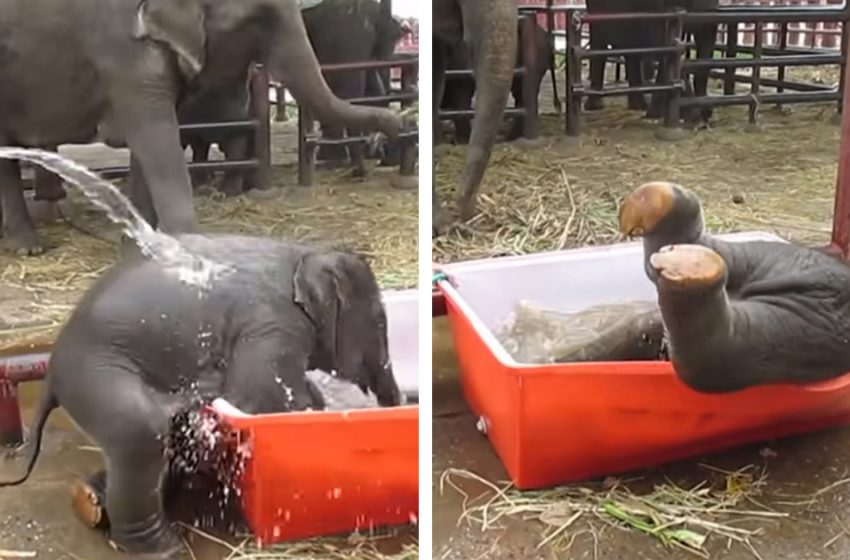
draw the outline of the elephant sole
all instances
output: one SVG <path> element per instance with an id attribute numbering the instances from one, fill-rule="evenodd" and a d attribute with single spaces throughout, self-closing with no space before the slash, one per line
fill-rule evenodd
<path id="1" fill-rule="evenodd" d="M 707 247 L 696 245 L 674 245 L 663 248 L 649 258 L 653 268 L 666 280 L 671 283 L 684 288 L 698 286 L 710 286 L 722 281 L 726 273 L 726 264 L 720 255 Z"/>
<path id="2" fill-rule="evenodd" d="M 104 528 L 108 525 L 104 509 L 96 492 L 84 480 L 80 479 L 71 484 L 71 494 L 72 506 L 79 519 L 87 526 L 93 529 Z"/>

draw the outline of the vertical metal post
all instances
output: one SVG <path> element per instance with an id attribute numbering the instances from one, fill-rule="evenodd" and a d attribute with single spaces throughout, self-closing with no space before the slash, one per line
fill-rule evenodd
<path id="1" fill-rule="evenodd" d="M 402 176 L 414 176 L 416 173 L 417 145 L 413 140 L 405 140 L 401 141 L 401 153 L 399 174 Z M 418 79 L 418 63 L 414 64 L 406 64 L 401 67 L 401 91 L 404 93 L 412 92 Z M 413 102 L 409 100 L 403 100 L 401 103 L 402 107 L 409 107 Z"/>
<path id="2" fill-rule="evenodd" d="M 788 28 L 788 22 L 781 22 L 779 29 L 779 48 L 783 56 L 787 48 Z M 778 81 L 780 82 L 776 89 L 777 93 L 782 93 L 784 90 L 782 83 L 785 80 L 786 66 L 779 66 L 777 72 Z"/>
<path id="3" fill-rule="evenodd" d="M 269 79 L 267 70 L 261 66 L 255 66 L 252 70 L 250 108 L 251 118 L 256 122 L 253 139 L 254 156 L 258 163 L 252 183 L 253 187 L 259 190 L 266 190 L 270 188 L 271 160 L 271 133 L 269 93 Z"/>
<path id="4" fill-rule="evenodd" d="M 836 183 L 832 233 L 832 246 L 838 248 L 845 259 L 850 257 L 850 111 L 843 111 L 841 118 L 841 136 L 839 150 L 838 167 Z M 850 88 L 845 87 L 843 91 L 843 104 L 847 105 L 850 101 Z M 847 73 L 847 66 L 850 62 L 850 57 L 845 56 L 844 65 L 844 72 Z"/>
<path id="5" fill-rule="evenodd" d="M 847 57 L 848 46 L 850 43 L 850 33 L 848 33 L 847 25 L 848 21 L 848 14 L 850 14 L 850 3 L 844 10 L 844 18 L 841 22 L 841 72 L 838 78 L 838 91 L 842 94 L 838 99 L 838 114 L 841 114 L 843 98 L 844 96 L 844 83 L 847 78 Z"/>
<path id="6" fill-rule="evenodd" d="M 738 49 L 738 22 L 728 22 L 726 25 L 727 29 L 726 46 L 726 58 L 736 58 Z M 724 95 L 733 95 L 735 92 L 735 68 L 726 68 L 724 78 Z"/>
<path id="7" fill-rule="evenodd" d="M 578 137 L 581 133 L 581 106 L 582 96 L 579 90 L 581 86 L 581 34 L 582 20 L 578 11 L 568 12 L 566 53 L 567 59 L 566 88 L 565 94 L 567 106 L 565 127 L 567 136 Z"/>
<path id="8" fill-rule="evenodd" d="M 23 429 L 18 397 L 17 384 L 12 382 L 5 378 L 5 367 L 0 373 L 0 446 L 17 446 L 23 442 Z"/>
<path id="9" fill-rule="evenodd" d="M 298 182 L 299 186 L 312 186 L 314 170 L 315 166 L 316 146 L 309 142 L 307 136 L 313 132 L 313 119 L 308 113 L 306 109 L 299 104 L 298 109 Z"/>
<path id="10" fill-rule="evenodd" d="M 521 18 L 521 31 L 520 36 L 522 43 L 522 60 L 523 72 L 521 82 L 523 93 L 523 137 L 527 139 L 537 139 L 540 135 L 540 131 L 537 84 L 534 78 L 535 70 L 542 61 L 538 61 L 538 53 L 536 47 L 538 43 L 536 18 L 530 14 Z"/>
<path id="11" fill-rule="evenodd" d="M 760 86 L 760 81 L 761 67 L 756 65 L 752 69 L 751 95 L 752 99 L 749 106 L 749 124 L 756 124 L 758 121 Z M 754 25 L 754 38 L 753 61 L 761 61 L 763 57 L 764 21 L 757 21 Z"/>
<path id="12" fill-rule="evenodd" d="M 665 28 L 667 32 L 666 46 L 679 47 L 675 53 L 669 53 L 664 56 L 661 68 L 661 84 L 668 85 L 678 84 L 682 78 L 682 68 L 684 47 L 681 39 L 683 31 L 684 10 L 677 10 L 677 18 L 666 21 Z M 671 87 L 666 97 L 666 110 L 663 127 L 668 128 L 677 128 L 679 124 L 680 110 L 680 98 L 681 94 L 680 87 Z"/>
<path id="13" fill-rule="evenodd" d="M 554 14 L 552 10 L 553 6 L 553 0 L 546 0 L 546 16 L 548 39 L 550 46 L 550 59 L 548 63 L 552 81 L 553 91 L 553 104 L 559 115 L 562 111 L 561 101 L 559 97 L 557 87 L 556 64 L 556 41 L 555 34 L 556 28 Z"/>

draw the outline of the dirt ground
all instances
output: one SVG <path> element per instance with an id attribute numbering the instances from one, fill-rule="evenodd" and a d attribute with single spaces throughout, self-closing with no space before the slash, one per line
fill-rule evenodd
<path id="1" fill-rule="evenodd" d="M 417 271 L 417 190 L 399 190 L 391 185 L 394 169 L 376 169 L 364 180 L 353 180 L 343 171 L 318 172 L 315 188 L 296 187 L 296 158 L 295 123 L 273 124 L 273 181 L 279 196 L 262 201 L 244 196 L 228 200 L 204 195 L 196 197 L 202 230 L 236 232 L 348 245 L 366 254 L 384 288 L 415 287 Z M 100 467 L 100 456 L 58 410 L 46 428 L 41 456 L 29 481 L 24 485 L 2 489 L 0 500 L 0 559 L 33 558 L 40 560 L 115 560 L 128 557 L 111 550 L 103 532 L 86 529 L 72 513 L 68 489 L 71 481 Z M 0 254 L 0 348 L 30 336 L 48 341 L 86 288 L 118 255 L 117 232 L 104 218 L 83 208 L 83 225 L 103 240 L 82 232 L 62 220 L 39 227 L 49 243 L 45 255 L 24 259 Z M 298 543 L 262 558 L 309 558 L 367 560 L 419 558 L 416 529 L 407 527 L 368 537 L 370 543 L 352 543 L 344 538 L 311 544 Z M 98 146 L 63 147 L 61 152 L 92 168 L 126 164 L 127 152 Z M 193 552 L 185 557 L 200 560 L 249 557 L 231 555 L 232 549 L 189 531 L 186 536 Z M 22 403 L 26 421 L 31 413 L 40 387 L 36 382 L 22 385 Z M 17 462 L 0 461 L 0 473 L 17 472 Z M 178 510 L 177 517 L 191 524 L 194 516 Z M 79 211 L 79 200 L 72 194 L 72 210 Z M 228 536 L 231 545 L 241 543 L 245 538 Z M 214 534 L 225 537 L 228 533 L 209 529 Z"/>
<path id="2" fill-rule="evenodd" d="M 782 110 L 762 106 L 758 127 L 747 125 L 746 108 L 717 109 L 710 128 L 691 131 L 681 142 L 663 142 L 654 137 L 658 124 L 626 110 L 622 99 L 610 99 L 604 111 L 584 115 L 586 123 L 579 143 L 565 139 L 563 118 L 553 114 L 548 75 L 543 84 L 548 93 L 541 98 L 543 137 L 536 147 L 499 144 L 481 189 L 477 215 L 471 221 L 433 242 L 433 257 L 438 263 L 617 242 L 616 209 L 620 198 L 640 184 L 653 180 L 672 180 L 696 191 L 704 202 L 708 228 L 714 231 L 765 230 L 802 243 L 824 245 L 830 238 L 839 135 L 834 104 L 796 105 Z M 458 369 L 446 317 L 433 320 L 434 436 L 432 486 L 434 493 L 434 559 L 445 560 L 483 558 L 502 560 L 536 558 L 669 560 L 692 557 L 691 553 L 661 545 L 659 541 L 638 531 L 604 525 L 574 527 L 539 549 L 549 527 L 532 514 L 502 518 L 486 532 L 478 524 L 459 520 L 464 510 L 464 496 L 449 487 L 439 487 L 446 469 L 464 469 L 495 483 L 509 480 L 487 439 L 476 428 L 476 420 L 464 401 L 458 382 Z M 744 523 L 751 529 L 761 527 L 762 534 L 753 539 L 755 552 L 712 535 L 705 544 L 711 557 L 732 560 L 759 558 L 766 560 L 843 559 L 850 557 L 850 515 L 847 511 L 850 427 L 757 445 L 624 475 L 622 479 L 640 478 L 629 486 L 639 493 L 668 480 L 685 487 L 704 480 L 722 484 L 703 464 L 734 471 L 752 464 L 764 469 L 768 479 L 757 503 L 790 514 L 785 519 Z M 438 150 L 436 171 L 440 201 L 452 211 L 464 147 L 444 146 Z M 808 495 L 834 485 L 808 506 L 785 506 L 782 494 Z M 465 482 L 461 488 L 480 503 L 494 496 L 492 491 L 480 482 Z M 835 77 L 815 71 L 807 77 L 828 81 Z M 578 485 L 601 492 L 601 480 Z M 567 550 L 570 534 L 579 534 Z"/>

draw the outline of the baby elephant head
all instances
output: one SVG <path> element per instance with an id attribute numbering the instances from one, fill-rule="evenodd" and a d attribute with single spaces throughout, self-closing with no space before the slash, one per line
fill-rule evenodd
<path id="1" fill-rule="evenodd" d="M 309 367 L 321 369 L 357 384 L 364 393 L 372 391 L 381 406 L 396 406 L 401 404 L 401 394 L 393 374 L 389 353 L 386 315 L 378 285 L 368 264 L 360 256 L 342 251 L 308 253 L 298 263 L 294 277 L 294 299 L 308 316 L 316 328 L 316 339 Z"/>

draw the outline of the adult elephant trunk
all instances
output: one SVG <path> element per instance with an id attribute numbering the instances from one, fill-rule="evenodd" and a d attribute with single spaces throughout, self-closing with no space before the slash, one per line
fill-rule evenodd
<path id="1" fill-rule="evenodd" d="M 380 131 L 392 139 L 397 137 L 402 125 L 401 118 L 388 109 L 352 105 L 336 97 L 329 88 L 321 72 L 319 63 L 309 41 L 306 29 L 297 2 L 293 0 L 281 0 L 282 26 L 279 40 L 275 42 L 271 55 L 270 70 L 275 77 L 284 83 L 298 103 L 309 111 L 312 117 L 320 122 L 344 127 Z"/>
<path id="2" fill-rule="evenodd" d="M 476 84 L 475 110 L 462 178 L 461 218 L 466 221 L 474 214 L 477 192 L 490 159 L 493 145 L 501 125 L 512 82 L 517 48 L 517 9 L 515 0 L 494 0 L 462 4 L 465 35 L 471 51 Z"/>

